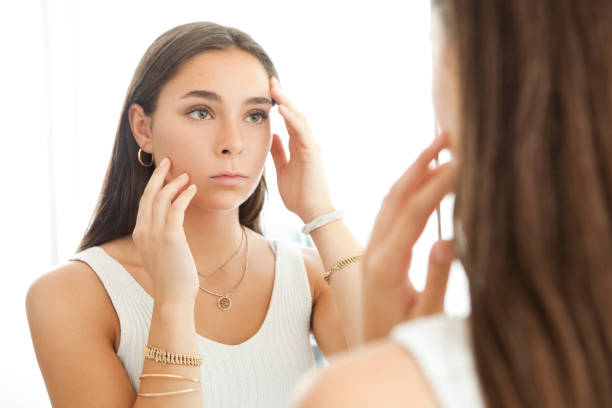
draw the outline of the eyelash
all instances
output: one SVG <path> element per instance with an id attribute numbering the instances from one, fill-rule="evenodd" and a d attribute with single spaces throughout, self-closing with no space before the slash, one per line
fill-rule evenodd
<path id="1" fill-rule="evenodd" d="M 190 115 L 194 113 L 200 111 L 205 112 L 212 117 L 212 112 L 208 107 L 202 106 L 198 106 L 188 110 L 187 114 L 191 120 L 199 121 L 208 119 L 209 118 L 203 119 L 195 118 Z M 269 115 L 265 111 L 259 110 L 248 112 L 247 117 L 250 117 L 254 115 L 261 115 L 261 122 L 251 122 L 257 124 L 258 124 L 263 122 L 269 118 Z"/>
<path id="2" fill-rule="evenodd" d="M 190 115 L 194 114 L 193 113 L 201 111 L 202 112 L 206 112 L 208 116 L 209 115 L 212 116 L 211 110 L 207 107 L 203 106 L 197 106 L 192 108 L 187 111 L 187 114 L 191 120 L 199 121 L 202 120 L 206 120 L 204 119 L 196 118 Z"/>
<path id="3" fill-rule="evenodd" d="M 268 119 L 269 115 L 265 112 L 264 111 L 256 110 L 257 111 L 253 111 L 248 114 L 247 117 L 250 117 L 254 115 L 260 115 L 261 117 L 261 121 L 259 122 L 253 122 L 256 124 L 263 122 Z"/>

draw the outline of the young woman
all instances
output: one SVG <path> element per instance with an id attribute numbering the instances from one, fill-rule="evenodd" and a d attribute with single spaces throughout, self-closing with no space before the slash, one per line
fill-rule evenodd
<path id="1" fill-rule="evenodd" d="M 434 0 L 434 97 L 437 115 L 445 135 L 434 142 L 397 182 L 383 204 L 363 261 L 366 340 L 390 337 L 342 359 L 318 377 L 298 403 L 299 407 L 433 406 L 456 407 L 612 407 L 612 320 L 609 315 L 612 306 L 612 111 L 612 1 L 517 1 Z M 455 222 L 455 248 L 469 278 L 472 310 L 469 320 L 437 316 L 408 320 L 441 310 L 452 249 L 447 242 L 439 243 L 433 249 L 425 293 L 415 293 L 408 285 L 405 273 L 410 261 L 410 251 L 428 216 L 454 186 L 456 193 Z M 427 167 L 441 148 L 450 147 L 455 163 L 432 170 Z"/>
<path id="2" fill-rule="evenodd" d="M 194 23 L 177 27 L 160 36 L 145 53 L 129 87 L 104 185 L 95 214 L 74 259 L 37 279 L 27 294 L 27 311 L 33 342 L 52 404 L 59 407 L 158 407 L 285 406 L 288 393 L 298 377 L 314 366 L 308 337 L 311 329 L 325 355 L 341 351 L 360 342 L 359 275 L 354 272 L 362 249 L 335 212 L 324 175 L 320 153 L 301 114 L 281 91 L 273 64 L 262 48 L 243 32 L 211 23 Z M 279 188 L 284 204 L 307 224 L 318 251 L 266 239 L 261 234 L 259 222 L 266 186 L 263 172 L 268 150 L 272 153 L 277 172 Z M 288 159 L 279 136 L 270 134 L 269 114 L 276 102 L 290 134 Z M 334 268 L 327 284 L 322 275 Z"/>

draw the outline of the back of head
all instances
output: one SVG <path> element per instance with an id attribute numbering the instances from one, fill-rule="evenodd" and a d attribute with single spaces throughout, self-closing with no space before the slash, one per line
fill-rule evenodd
<path id="1" fill-rule="evenodd" d="M 434 0 L 434 8 L 443 14 L 449 41 L 458 58 L 461 105 L 460 166 L 454 220 L 461 237 L 459 251 L 470 282 L 473 342 L 479 376 L 488 406 L 502 407 L 591 407 L 612 406 L 612 319 L 608 316 L 612 306 L 612 67 L 612 3 L 608 0 L 460 0 Z"/>

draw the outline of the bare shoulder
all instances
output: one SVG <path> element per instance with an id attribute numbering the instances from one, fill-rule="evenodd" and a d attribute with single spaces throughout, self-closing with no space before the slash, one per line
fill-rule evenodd
<path id="1" fill-rule="evenodd" d="M 330 366 L 320 372 L 299 390 L 294 407 L 303 408 L 316 407 L 320 408 L 344 406 L 359 407 L 382 406 L 405 406 L 434 407 L 438 406 L 425 377 L 416 361 L 407 350 L 391 340 L 386 340 L 337 356 L 330 360 Z"/>
<path id="2" fill-rule="evenodd" d="M 43 378 L 53 406 L 73 407 L 82 406 L 132 406 L 135 398 L 135 394 L 128 377 L 115 352 L 114 343 L 114 310 L 101 283 L 89 266 L 79 261 L 71 261 L 48 272 L 32 283 L 26 295 L 26 310 L 32 341 Z"/>
<path id="3" fill-rule="evenodd" d="M 91 268 L 86 264 L 80 261 L 70 261 L 44 274 L 31 284 L 26 297 L 26 308 L 29 318 L 45 317 L 60 320 L 66 319 L 76 323 L 82 318 L 84 324 L 90 324 L 92 329 L 96 330 L 110 341 L 114 337 L 112 305 L 101 282 Z M 30 323 L 41 323 L 35 320 Z M 96 319 L 88 323 L 88 319 Z"/>

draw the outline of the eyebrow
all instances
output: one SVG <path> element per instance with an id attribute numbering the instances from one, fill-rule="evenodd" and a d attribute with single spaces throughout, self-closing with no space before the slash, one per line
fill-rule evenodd
<path id="1" fill-rule="evenodd" d="M 217 94 L 213 92 L 205 90 L 193 90 L 185 94 L 180 99 L 191 97 L 197 97 L 212 100 L 218 102 L 222 102 L 222 98 Z M 275 105 L 275 100 L 264 97 L 251 97 L 244 102 L 245 105 L 257 105 L 262 104 Z"/>

